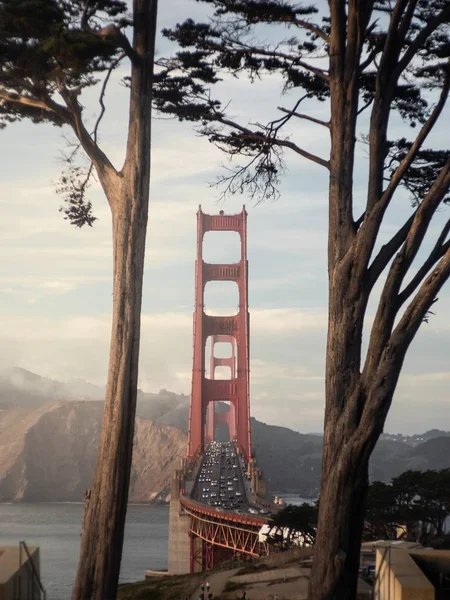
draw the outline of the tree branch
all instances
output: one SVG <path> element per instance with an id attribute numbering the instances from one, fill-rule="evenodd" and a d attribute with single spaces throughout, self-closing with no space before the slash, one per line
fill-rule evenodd
<path id="1" fill-rule="evenodd" d="M 365 212 L 369 213 L 378 203 L 383 191 L 383 181 L 384 165 L 387 141 L 387 131 L 392 101 L 395 93 L 398 77 L 394 77 L 392 65 L 396 64 L 404 41 L 398 33 L 399 24 L 407 6 L 409 0 L 397 0 L 391 16 L 388 29 L 375 80 L 375 91 L 371 113 L 369 141 L 370 151 L 368 194 Z M 381 209 L 379 215 L 373 221 L 375 229 L 367 233 L 365 252 L 368 258 L 373 250 L 376 235 L 383 213 Z M 366 230 L 364 225 L 360 231 Z M 371 218 L 366 222 L 372 222 Z"/>
<path id="2" fill-rule="evenodd" d="M 359 110 L 358 108 L 357 114 L 358 116 L 365 110 L 370 106 L 373 101 L 373 98 L 370 98 Z"/>
<path id="3" fill-rule="evenodd" d="M 400 308 L 399 293 L 403 280 L 415 257 L 420 247 L 431 220 L 440 203 L 444 197 L 450 185 L 450 157 L 421 204 L 414 213 L 411 224 L 407 227 L 408 221 L 403 228 L 407 229 L 405 240 L 401 249 L 397 254 L 391 266 L 381 294 L 370 338 L 363 375 L 365 381 L 369 381 L 374 376 L 389 338 L 397 315 Z M 392 247 L 400 242 L 402 235 L 399 235 Z M 386 256 L 380 262 L 378 270 L 390 252 L 386 252 Z M 372 275 L 370 282 L 373 286 L 375 280 Z"/>
<path id="4" fill-rule="evenodd" d="M 295 18 L 294 23 L 300 27 L 309 31 L 310 31 L 322 39 L 327 43 L 329 43 L 330 39 L 329 37 L 320 27 L 302 19 Z"/>
<path id="5" fill-rule="evenodd" d="M 391 336 L 392 344 L 403 348 L 405 352 L 414 337 L 431 306 L 436 300 L 436 296 L 440 289 L 450 276 L 450 247 L 447 247 L 446 251 L 433 271 L 422 284 L 419 290 L 407 308 Z"/>
<path id="6" fill-rule="evenodd" d="M 397 0 L 391 16 L 385 42 L 381 56 L 380 62 L 379 73 L 383 72 L 387 64 L 393 59 L 392 54 L 394 51 L 399 54 L 407 32 L 404 26 L 407 21 L 403 20 L 403 26 L 400 33 L 400 24 L 406 8 L 408 7 L 409 0 Z M 411 3 L 416 3 L 418 0 L 411 0 Z M 391 69 L 386 75 L 389 77 Z M 413 18 L 411 14 L 409 18 Z"/>
<path id="7" fill-rule="evenodd" d="M 373 261 L 368 270 L 368 283 L 369 289 L 372 289 L 381 274 L 389 262 L 405 241 L 415 217 L 415 211 L 400 229 L 396 233 L 387 244 L 383 245 L 375 259 Z"/>
<path id="8" fill-rule="evenodd" d="M 438 260 L 447 252 L 450 247 L 450 241 L 445 241 L 450 230 L 450 219 L 449 219 L 443 229 L 433 249 L 428 257 L 424 262 L 410 282 L 398 296 L 399 305 L 401 306 L 412 294 L 429 271 Z"/>
<path id="9" fill-rule="evenodd" d="M 449 62 L 440 96 L 438 101 L 429 117 L 422 127 L 415 140 L 404 158 L 393 174 L 387 187 L 383 193 L 377 206 L 379 206 L 378 210 L 384 211 L 389 204 L 396 190 L 400 184 L 406 172 L 413 162 L 415 158 L 440 116 L 446 104 L 450 88 L 450 64 Z"/>
<path id="10" fill-rule="evenodd" d="M 5 101 L 35 108 L 39 108 L 57 115 L 60 119 L 69 124 L 71 121 L 71 114 L 67 108 L 53 101 L 49 98 L 42 100 L 25 96 L 19 94 L 9 93 L 0 90 L 0 99 Z"/>
<path id="11" fill-rule="evenodd" d="M 367 217 L 359 231 L 358 236 L 361 247 L 358 253 L 365 252 L 370 253 L 365 249 L 373 249 L 381 221 L 385 212 L 391 201 L 394 194 L 414 160 L 440 116 L 446 104 L 450 88 L 450 65 L 446 72 L 446 75 L 438 102 L 417 136 L 404 158 L 393 174 L 386 189 L 377 198 L 369 193 L 367 201 L 366 212 Z M 370 276 L 372 286 L 376 279 L 403 242 L 402 235 L 409 232 L 403 228 L 408 226 L 405 224 L 401 231 L 400 235 L 389 247 L 381 250 L 383 255 L 373 261 Z M 400 241 L 399 247 L 395 244 Z"/>
<path id="12" fill-rule="evenodd" d="M 294 110 L 290 110 L 280 106 L 276 108 L 286 114 L 292 116 L 312 122 L 323 126 L 329 129 L 330 129 L 330 121 L 326 122 L 322 120 L 317 119 L 306 114 L 300 113 L 298 113 Z"/>
<path id="13" fill-rule="evenodd" d="M 82 120 L 81 113 L 81 108 L 75 96 L 66 88 L 62 86 L 59 91 L 66 104 L 71 116 L 70 123 L 74 132 L 80 143 L 92 162 L 93 162 L 99 176 L 100 181 L 105 190 L 109 202 L 115 195 L 110 193 L 117 185 L 117 179 L 118 173 L 106 155 L 100 148 L 88 132 Z"/>
<path id="14" fill-rule="evenodd" d="M 354 223 L 355 231 L 358 231 L 364 221 L 366 215 L 365 210 L 360 216 Z"/>
<path id="15" fill-rule="evenodd" d="M 92 10 L 88 10 L 91 3 L 89 0 L 86 0 L 81 19 L 81 28 L 85 31 L 100 38 L 108 38 L 116 42 L 117 46 L 121 48 L 132 62 L 135 62 L 138 58 L 127 37 L 121 31 L 119 27 L 111 23 L 101 28 L 94 28 L 89 25 L 89 21 L 98 9 L 97 2 L 93 3 Z"/>
<path id="16" fill-rule="evenodd" d="M 311 96 L 307 93 L 298 99 L 291 111 L 289 111 L 287 115 L 270 122 L 269 126 L 266 126 L 266 130 L 268 129 L 270 133 L 276 135 L 281 128 L 291 119 L 297 109 L 304 100 Z"/>
<path id="17" fill-rule="evenodd" d="M 288 140 L 281 140 L 277 139 L 276 142 L 277 145 L 288 148 L 292 150 L 303 157 L 319 165 L 328 169 L 329 171 L 330 166 L 329 161 L 310 153 L 296 145 Z"/>
<path id="18" fill-rule="evenodd" d="M 103 100 L 106 92 L 106 88 L 113 70 L 117 67 L 120 62 L 126 55 L 126 53 L 122 53 L 113 61 L 109 67 L 106 75 L 102 85 L 99 97 L 99 102 L 101 109 L 93 130 L 92 136 L 95 143 L 97 143 L 98 128 L 106 110 L 106 107 Z"/>
<path id="19" fill-rule="evenodd" d="M 418 51 L 434 31 L 445 21 L 450 18 L 450 4 L 447 3 L 445 7 L 442 11 L 428 21 L 426 25 L 415 38 L 398 62 L 394 72 L 396 79 L 404 71 L 416 55 Z"/>
<path id="20" fill-rule="evenodd" d="M 361 73 L 372 63 L 375 58 L 382 50 L 376 47 L 370 52 L 369 52 L 365 60 L 361 62 L 359 68 L 359 72 Z M 365 35 L 366 41 L 370 36 L 377 25 L 379 19 L 377 19 L 368 26 Z"/>
<path id="21" fill-rule="evenodd" d="M 243 193 L 245 191 L 249 193 L 252 199 L 259 195 L 258 203 L 265 199 L 275 199 L 280 196 L 277 188 L 278 180 L 278 172 L 282 165 L 281 158 L 278 153 L 282 150 L 271 149 L 272 150 L 281 166 L 273 169 L 274 161 L 272 154 L 261 151 L 254 155 L 247 164 L 240 166 L 233 170 L 226 168 L 232 174 L 225 176 L 220 176 L 217 181 L 216 186 L 225 185 L 224 189 L 220 196 L 222 200 L 229 194 L 233 195 L 237 192 Z M 251 174 L 251 168 L 255 170 Z"/>
<path id="22" fill-rule="evenodd" d="M 431 307 L 437 300 L 437 295 L 440 289 L 450 276 L 450 246 L 433 271 L 422 284 L 416 295 L 407 308 L 396 327 L 383 343 L 379 356 L 374 360 L 369 360 L 370 345 L 363 374 L 363 385 L 368 392 L 368 397 L 364 407 L 359 426 L 360 431 L 366 434 L 367 430 L 372 431 L 380 422 L 384 423 L 400 373 L 406 352 L 420 326 L 425 319 Z M 366 439 L 362 435 L 360 439 Z"/>
<path id="23" fill-rule="evenodd" d="M 345 62 L 346 78 L 348 82 L 355 79 L 355 75 L 360 75 L 359 66 L 364 42 L 366 38 L 368 25 L 373 8 L 373 2 L 359 2 L 352 0 L 348 2 L 347 33 L 346 39 Z"/>
<path id="24" fill-rule="evenodd" d="M 287 147 L 307 159 L 329 169 L 329 161 L 323 159 L 301 148 L 289 140 L 283 140 L 275 137 L 273 138 L 268 138 L 262 134 L 253 131 L 227 118 L 220 114 L 216 113 L 215 118 L 213 118 L 206 116 L 207 119 L 217 121 L 234 129 L 236 129 L 242 133 L 249 139 L 269 143 L 283 147 Z"/>
<path id="25" fill-rule="evenodd" d="M 327 71 L 314 66 L 299 59 L 298 56 L 294 56 L 275 50 L 266 50 L 263 48 L 251 47 L 237 40 L 230 39 L 233 54 L 264 56 L 275 58 L 279 58 L 291 62 L 293 66 L 299 66 L 305 69 L 327 81 L 329 80 L 328 72 Z M 202 46 L 202 48 L 218 52 L 224 52 L 225 48 L 223 45 L 217 44 L 210 42 L 205 42 Z"/>
<path id="26" fill-rule="evenodd" d="M 397 265 L 395 265 L 400 282 L 402 281 L 405 274 L 415 257 L 419 249 L 432 218 L 450 186 L 450 156 L 436 180 L 415 212 L 413 222 L 408 232 L 404 246 L 399 254 L 396 258 Z"/>

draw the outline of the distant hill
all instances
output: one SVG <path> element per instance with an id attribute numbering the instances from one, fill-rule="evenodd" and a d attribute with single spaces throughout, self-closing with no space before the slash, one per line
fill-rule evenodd
<path id="1" fill-rule="evenodd" d="M 312 434 L 302 434 L 285 428 L 264 424 L 252 418 L 252 444 L 255 450 L 258 465 L 262 467 L 269 489 L 273 491 L 297 492 L 305 497 L 317 495 L 320 483 L 322 448 L 322 437 Z M 375 448 L 370 461 L 369 474 L 371 481 L 387 481 L 407 470 L 420 470 L 450 468 L 450 437 L 439 437 L 413 447 L 389 440 L 379 440 Z"/>
<path id="2" fill-rule="evenodd" d="M 28 407 L 38 407 L 51 401 L 70 400 L 82 401 L 87 400 L 103 401 L 105 394 L 105 387 L 95 385 L 78 378 L 66 382 L 62 382 L 43 377 L 19 367 L 15 367 L 7 369 L 0 370 L 0 409 Z M 189 407 L 189 396 L 178 394 L 163 389 L 158 393 L 148 393 L 138 390 L 137 415 L 143 418 L 164 422 L 165 415 L 182 407 L 182 416 Z M 183 418 L 173 416 L 171 425 L 182 428 Z"/>
<path id="3" fill-rule="evenodd" d="M 450 437 L 446 436 L 444 437 L 439 437 L 433 438 L 413 448 L 411 455 L 411 459 L 416 457 L 420 460 L 426 462 L 428 466 L 425 468 L 440 469 L 449 468 L 450 441 Z"/>
<path id="4" fill-rule="evenodd" d="M 52 501 L 82 501 L 85 489 L 91 487 L 95 465 L 102 417 L 102 403 L 98 401 L 71 401 L 45 405 L 34 409 L 19 408 L 0 411 L 0 502 L 13 501 L 33 502 Z M 149 420 L 137 418 L 136 422 L 130 490 L 130 501 L 138 502 L 149 501 L 168 489 L 172 474 L 185 452 L 187 440 L 186 435 L 178 429 L 156 424 Z"/>
<path id="5" fill-rule="evenodd" d="M 316 495 L 320 480 L 322 445 L 322 437 L 308 434 L 302 434 L 284 427 L 269 425 L 252 418 L 252 443 L 257 459 L 258 465 L 263 469 L 268 488 L 273 491 L 298 491 L 306 496 Z"/>
<path id="6" fill-rule="evenodd" d="M 83 490 L 89 487 L 93 472 L 101 420 L 102 401 L 105 389 L 79 379 L 64 383 L 44 378 L 25 370 L 16 368 L 0 372 L 0 501 L 80 500 Z M 162 389 L 158 394 L 139 391 L 132 481 L 130 498 L 136 501 L 145 501 L 166 490 L 178 459 L 185 453 L 189 414 L 189 397 Z M 266 424 L 251 418 L 252 442 L 259 466 L 263 469 L 268 489 L 273 492 L 293 492 L 303 496 L 317 495 L 320 483 L 322 436 L 317 434 L 302 434 L 284 427 Z M 433 430 L 417 437 L 423 437 L 425 441 L 411 444 L 384 436 L 379 441 L 371 458 L 370 469 L 370 480 L 388 481 L 405 470 L 450 468 L 450 438 L 445 431 Z"/>
<path id="7" fill-rule="evenodd" d="M 401 433 L 393 434 L 383 433 L 380 437 L 380 439 L 401 442 L 410 446 L 416 446 L 428 440 L 433 439 L 440 437 L 450 437 L 450 432 L 442 430 L 437 429 L 433 429 L 424 433 L 418 434 L 414 434 L 410 436 Z"/>

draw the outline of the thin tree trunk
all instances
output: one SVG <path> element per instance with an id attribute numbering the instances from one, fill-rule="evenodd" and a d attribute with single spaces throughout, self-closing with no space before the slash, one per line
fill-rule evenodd
<path id="1" fill-rule="evenodd" d="M 112 209 L 114 266 L 113 271 L 113 314 L 108 379 L 99 451 L 94 482 L 85 516 L 81 542 L 80 560 L 71 600 L 115 600 L 120 570 L 131 468 L 136 407 L 142 294 L 146 233 L 148 217 L 150 164 L 152 83 L 157 9 L 157 0 L 133 0 L 134 32 L 130 95 L 129 125 L 125 164 L 113 185 L 101 180 Z"/>
<path id="2" fill-rule="evenodd" d="M 85 524 L 81 542 L 80 561 L 72 596 L 73 600 L 107 600 L 115 598 L 119 577 L 131 465 L 136 405 L 140 328 L 140 320 L 148 198 L 128 198 L 123 201 L 123 212 L 113 216 L 114 274 L 114 302 L 109 371 L 100 445 L 95 480 L 85 518 Z"/>

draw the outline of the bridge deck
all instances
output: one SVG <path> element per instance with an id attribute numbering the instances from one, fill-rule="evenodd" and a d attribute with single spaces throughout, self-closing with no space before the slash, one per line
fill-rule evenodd
<path id="1" fill-rule="evenodd" d="M 252 494 L 245 461 L 237 450 L 236 445 L 230 442 L 226 443 L 213 442 L 207 446 L 204 454 L 199 457 L 191 472 L 191 477 L 185 480 L 185 487 L 180 496 L 180 502 L 186 514 L 191 517 L 190 526 L 191 539 L 197 538 L 206 544 L 205 549 L 196 552 L 192 546 L 191 559 L 200 561 L 202 568 L 210 568 L 215 562 L 213 548 L 225 550 L 232 553 L 228 557 L 239 554 L 256 557 L 269 554 L 269 548 L 265 540 L 260 540 L 259 534 L 262 527 L 268 523 L 269 517 L 267 509 L 257 502 Z M 205 560 L 205 555 L 211 558 Z"/>
<path id="2" fill-rule="evenodd" d="M 231 518 L 235 515 L 240 515 L 238 521 L 243 522 L 242 517 L 253 517 L 254 521 L 262 524 L 267 523 L 267 509 L 257 502 L 252 493 L 246 463 L 233 442 L 211 442 L 207 447 L 193 470 L 193 475 L 195 479 L 186 481 L 185 496 L 196 503 L 198 509 L 202 504 L 206 509 L 208 514 L 219 513 L 225 518 Z"/>

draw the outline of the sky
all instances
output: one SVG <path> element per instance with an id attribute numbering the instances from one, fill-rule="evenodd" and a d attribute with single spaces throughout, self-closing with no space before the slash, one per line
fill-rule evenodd
<path id="1" fill-rule="evenodd" d="M 288 153 L 278 201 L 258 203 L 242 195 L 222 200 L 213 183 L 222 172 L 227 158 L 205 139 L 198 136 L 189 124 L 157 118 L 153 119 L 151 193 L 144 286 L 139 387 L 152 393 L 162 388 L 189 394 L 192 363 L 192 316 L 194 301 L 194 266 L 196 247 L 196 212 L 200 203 L 206 213 L 238 213 L 245 202 L 248 213 L 249 304 L 251 320 L 251 415 L 267 423 L 287 426 L 302 432 L 319 432 L 323 429 L 325 348 L 327 323 L 327 173 L 322 167 Z M 65 221 L 58 210 L 63 200 L 54 192 L 70 131 L 22 122 L 0 131 L 0 243 L 2 259 L 0 274 L 0 367 L 19 366 L 48 377 L 64 381 L 79 377 L 100 385 L 106 382 L 112 299 L 112 266 L 111 221 L 108 205 L 97 184 L 89 191 L 97 220 L 93 228 L 76 229 Z M 384 431 L 414 433 L 433 428 L 450 429 L 450 284 L 445 285 L 428 323 L 422 326 L 409 351 Z M 297 96 L 290 94 L 280 97 L 280 80 L 274 75 L 253 83 L 228 77 L 219 86 L 218 95 L 226 102 L 230 100 L 229 113 L 245 124 L 279 116 L 276 106 L 292 106 Z M 118 168 L 123 158 L 127 113 L 127 91 L 118 82 L 125 71 L 115 72 L 106 97 L 107 113 L 100 130 L 100 144 Z M 205 235 L 204 260 L 212 262 L 232 262 L 238 259 L 239 237 L 231 232 Z M 329 148 L 327 130 L 311 123 L 296 121 L 289 130 L 296 143 L 326 159 Z M 206 292 L 206 309 L 216 314 L 234 313 L 237 302 L 232 283 L 209 283 Z M 173 0 L 160 4 L 159 29 L 187 16 L 198 16 L 203 9 L 197 2 Z M 402 193 L 388 212 L 379 242 L 387 241 L 412 211 L 407 194 Z M 368 163 L 364 144 L 358 144 L 355 177 L 356 205 L 363 206 Z M 450 210 L 442 209 L 432 224 L 421 258 L 426 254 Z M 84 113 L 92 126 L 98 106 L 93 92 L 88 92 Z M 315 117 L 326 118 L 326 105 L 312 102 L 307 108 Z M 442 127 L 434 135 L 434 144 L 445 148 L 449 138 Z M 390 126 L 393 136 L 403 130 L 395 118 Z M 367 326 L 374 317 L 375 297 L 368 309 Z M 171 50 L 161 38 L 157 45 L 160 54 Z M 442 120 L 449 124 L 449 109 Z"/>

